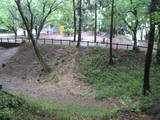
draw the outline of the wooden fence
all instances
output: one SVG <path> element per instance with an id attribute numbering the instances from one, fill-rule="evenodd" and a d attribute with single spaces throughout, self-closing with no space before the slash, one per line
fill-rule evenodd
<path id="1" fill-rule="evenodd" d="M 50 39 L 42 38 L 44 39 L 39 39 L 35 42 L 37 42 L 41 44 L 45 44 L 58 45 L 76 45 L 77 42 L 69 40 L 64 40 Z M 111 43 L 105 42 L 95 42 L 85 41 L 81 41 L 80 45 L 83 46 L 87 47 L 94 46 L 104 47 L 109 48 L 110 44 Z M 0 43 L 5 43 L 3 42 L 7 43 L 5 42 L 10 43 L 15 43 L 19 44 L 23 42 L 24 41 L 32 42 L 26 38 L 0 38 Z M 131 50 L 133 49 L 133 45 L 129 44 L 128 44 L 112 43 L 113 47 L 113 49 L 120 49 Z M 141 49 L 139 50 L 145 50 L 146 52 L 147 48 L 146 46 L 139 46 L 137 47 Z M 158 48 L 154 48 L 155 51 Z"/>

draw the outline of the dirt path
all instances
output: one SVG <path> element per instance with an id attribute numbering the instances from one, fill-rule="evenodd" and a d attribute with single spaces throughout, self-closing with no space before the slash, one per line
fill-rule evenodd
<path id="1" fill-rule="evenodd" d="M 7 63 L 7 62 L 9 59 L 10 58 L 18 51 L 18 47 L 8 49 L 0 47 L 0 64 L 3 64 Z"/>

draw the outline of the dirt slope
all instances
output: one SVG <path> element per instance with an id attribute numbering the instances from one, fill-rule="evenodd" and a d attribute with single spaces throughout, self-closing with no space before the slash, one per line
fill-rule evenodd
<path id="1" fill-rule="evenodd" d="M 8 62 L 6 61 L 13 56 L 18 50 L 18 47 L 8 49 L 0 47 L 0 64 L 4 64 Z"/>
<path id="2" fill-rule="evenodd" d="M 0 68 L 0 84 L 3 85 L 4 89 L 12 93 L 21 93 L 26 95 L 30 97 L 36 97 L 44 99 L 52 99 L 60 101 L 71 102 L 76 102 L 82 104 L 87 108 L 93 108 L 93 104 L 96 108 L 111 109 L 121 105 L 119 100 L 113 99 L 109 99 L 106 101 L 97 101 L 93 98 L 94 94 L 95 94 L 91 88 L 83 83 L 81 79 L 81 74 L 75 70 L 78 63 L 85 52 L 88 48 L 83 48 L 77 49 L 76 47 L 62 46 L 39 45 L 40 50 L 45 59 L 53 70 L 50 74 L 45 74 L 38 61 L 34 53 L 32 46 L 29 44 L 23 44 L 20 48 L 16 48 L 10 49 L 3 51 L 5 49 L 0 49 L 0 64 L 5 62 L 6 64 L 5 68 Z M 123 119 L 123 115 L 121 118 L 116 118 L 119 120 Z"/>
<path id="3" fill-rule="evenodd" d="M 11 92 L 21 93 L 26 94 L 30 96 L 37 97 L 50 98 L 59 100 L 70 101 L 76 101 L 82 103 L 92 103 L 102 107 L 112 108 L 118 105 L 119 105 L 119 101 L 113 100 L 101 102 L 94 100 L 93 96 L 94 94 L 91 88 L 83 83 L 80 78 L 80 74 L 75 71 L 75 67 L 77 66 L 78 62 L 83 54 L 85 53 L 86 48 L 77 49 L 76 47 L 63 46 L 59 46 L 41 45 L 39 47 L 45 59 L 53 70 L 52 74 L 46 75 L 44 72 L 36 58 L 32 46 L 28 44 L 24 44 L 24 45 L 20 47 L 16 54 L 7 61 L 6 67 L 0 69 L 0 84 L 2 84 L 4 88 L 5 89 L 10 91 Z"/>

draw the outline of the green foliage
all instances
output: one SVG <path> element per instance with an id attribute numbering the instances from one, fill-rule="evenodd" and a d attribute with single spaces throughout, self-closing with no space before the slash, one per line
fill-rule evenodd
<path id="1" fill-rule="evenodd" d="M 1 91 L 0 92 L 0 119 L 3 120 L 23 120 L 21 119 L 26 120 L 35 120 L 32 115 L 29 115 L 28 112 L 26 112 L 22 109 L 23 107 L 22 103 L 25 104 L 23 100 L 19 98 L 9 95 L 6 94 Z M 16 113 L 17 113 L 19 112 L 21 113 L 17 115 Z"/>
<path id="2" fill-rule="evenodd" d="M 72 28 L 68 28 L 64 30 L 64 34 L 70 36 L 68 35 L 73 35 L 74 31 Z"/>
<path id="3" fill-rule="evenodd" d="M 153 102 L 157 102 L 160 100 L 158 95 L 157 94 L 160 89 L 159 88 L 160 81 L 157 80 L 160 76 L 158 73 L 159 69 L 155 66 L 152 67 L 151 76 L 152 94 L 149 95 L 153 97 L 148 97 L 142 100 L 141 99 L 143 98 L 142 93 L 142 81 L 144 68 L 143 70 L 143 64 L 144 54 L 142 53 L 135 53 L 124 51 L 122 51 L 119 53 L 114 52 L 115 65 L 111 66 L 107 65 L 109 56 L 107 54 L 105 49 L 101 48 L 90 48 L 90 49 L 82 59 L 79 67 L 78 70 L 79 71 L 86 77 L 85 82 L 89 84 L 98 91 L 95 97 L 95 98 L 99 100 L 103 100 L 111 97 L 112 98 L 117 98 L 126 99 L 126 98 L 139 100 L 144 103 L 148 101 Z"/>
<path id="4" fill-rule="evenodd" d="M 5 120 L 9 119 L 9 120 L 13 119 L 11 120 L 16 120 L 16 118 L 13 113 L 13 110 L 10 110 L 9 108 L 5 108 L 1 110 L 0 111 L 0 119 Z"/>
<path id="5" fill-rule="evenodd" d="M 72 0 L 64 0 L 62 4 L 56 12 L 55 10 L 55 13 L 51 15 L 48 19 L 49 22 L 55 27 L 60 27 L 58 26 L 63 25 L 67 28 L 68 27 L 73 27 L 73 17 L 72 10 L 73 12 L 72 8 L 73 10 L 72 5 Z"/>
<path id="6" fill-rule="evenodd" d="M 6 29 L 7 30 L 13 32 L 17 31 L 19 26 L 21 26 L 22 23 L 17 10 L 16 9 L 14 5 L 14 4 L 13 0 L 9 5 L 7 1 L 3 1 L 1 2 L 0 11 L 4 11 L 0 13 L 0 24 L 1 22 L 0 28 Z"/>

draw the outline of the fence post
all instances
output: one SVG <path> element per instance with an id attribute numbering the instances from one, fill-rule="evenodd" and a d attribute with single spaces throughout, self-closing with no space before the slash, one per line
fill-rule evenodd
<path id="1" fill-rule="evenodd" d="M 89 41 L 87 41 L 87 47 L 89 47 Z"/>
<path id="2" fill-rule="evenodd" d="M 45 43 L 45 37 L 44 39 L 44 45 Z"/>
<path id="3" fill-rule="evenodd" d="M 8 44 L 9 42 L 9 38 L 7 38 Z"/>
<path id="4" fill-rule="evenodd" d="M 127 43 L 127 51 L 129 49 L 129 45 Z"/>
<path id="5" fill-rule="evenodd" d="M 60 45 L 62 45 L 62 40 L 60 40 Z"/>
<path id="6" fill-rule="evenodd" d="M 118 42 L 116 45 L 116 50 L 118 50 Z"/>
<path id="7" fill-rule="evenodd" d="M 69 47 L 71 45 L 71 41 L 69 39 Z"/>
<path id="8" fill-rule="evenodd" d="M 52 46 L 53 44 L 53 38 L 52 40 Z"/>
<path id="9" fill-rule="evenodd" d="M 2 37 L 1 39 L 1 44 L 2 42 Z"/>
<path id="10" fill-rule="evenodd" d="M 15 43 L 17 43 L 17 38 L 15 36 Z"/>
<path id="11" fill-rule="evenodd" d="M 25 39 L 24 41 L 22 36 L 22 42 L 25 41 Z"/>
<path id="12" fill-rule="evenodd" d="M 106 49 L 108 46 L 108 42 L 106 42 Z"/>

